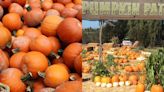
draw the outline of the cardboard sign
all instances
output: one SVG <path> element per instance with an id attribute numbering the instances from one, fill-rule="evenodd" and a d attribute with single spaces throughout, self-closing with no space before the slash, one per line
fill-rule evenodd
<path id="1" fill-rule="evenodd" d="M 98 19 L 164 19 L 164 0 L 83 0 L 83 19 L 87 19 L 91 20 Z"/>

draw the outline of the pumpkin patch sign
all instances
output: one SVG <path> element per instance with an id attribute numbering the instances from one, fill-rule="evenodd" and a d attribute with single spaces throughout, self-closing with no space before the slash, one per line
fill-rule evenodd
<path id="1" fill-rule="evenodd" d="M 164 19 L 164 0 L 84 0 L 83 3 L 83 19 Z"/>

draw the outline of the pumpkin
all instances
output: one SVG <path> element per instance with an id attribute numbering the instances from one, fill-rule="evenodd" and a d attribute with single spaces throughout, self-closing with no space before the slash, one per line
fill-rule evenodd
<path id="1" fill-rule="evenodd" d="M 119 78 L 120 81 L 126 82 L 128 79 L 129 78 L 125 75 L 120 75 Z"/>
<path id="2" fill-rule="evenodd" d="M 8 11 L 11 13 L 16 13 L 20 15 L 21 17 L 23 14 L 23 10 L 24 12 L 23 7 L 16 3 L 13 3 L 9 6 Z"/>
<path id="3" fill-rule="evenodd" d="M 30 38 L 29 38 L 25 36 L 19 36 L 15 38 L 12 43 L 13 53 L 19 52 L 17 51 L 28 52 L 29 50 L 30 40 L 31 42 Z M 15 51 L 16 51 L 16 52 L 15 52 Z"/>
<path id="4" fill-rule="evenodd" d="M 71 81 L 80 80 L 81 78 L 79 74 L 75 73 L 70 73 L 70 77 L 69 78 Z"/>
<path id="5" fill-rule="evenodd" d="M 11 40 L 11 35 L 10 31 L 6 28 L 2 26 L 0 26 L 0 48 L 5 48 L 8 42 L 9 43 Z"/>
<path id="6" fill-rule="evenodd" d="M 72 1 L 76 4 L 82 4 L 82 0 L 74 0 Z"/>
<path id="7" fill-rule="evenodd" d="M 3 7 L 1 5 L 0 7 L 0 19 L 1 19 L 4 13 Z"/>
<path id="8" fill-rule="evenodd" d="M 56 88 L 55 92 L 82 92 L 82 81 L 68 81 L 70 82 L 66 82 L 60 85 Z"/>
<path id="9" fill-rule="evenodd" d="M 82 10 L 80 10 L 79 12 L 78 10 L 78 14 L 76 16 L 81 22 L 82 20 Z M 125 62 L 125 61 L 124 60 L 124 62 Z"/>
<path id="10" fill-rule="evenodd" d="M 101 78 L 101 83 L 110 83 L 111 81 L 110 77 L 105 77 L 105 76 Z"/>
<path id="11" fill-rule="evenodd" d="M 82 10 L 82 5 L 78 5 L 80 4 L 76 5 L 72 8 L 77 10 L 79 10 L 77 11 Z"/>
<path id="12" fill-rule="evenodd" d="M 4 70 L 0 73 L 0 82 L 5 84 L 9 86 L 10 88 L 10 92 L 25 92 L 26 86 L 21 80 L 21 78 L 23 75 L 23 74 L 19 69 L 13 68 L 9 68 Z"/>
<path id="13" fill-rule="evenodd" d="M 101 76 L 95 76 L 94 79 L 95 84 L 97 82 L 101 82 Z"/>
<path id="14" fill-rule="evenodd" d="M 33 86 L 33 92 L 38 92 L 43 88 L 45 87 L 43 83 L 42 79 L 36 79 L 38 80 L 34 81 Z"/>
<path id="15" fill-rule="evenodd" d="M 9 61 L 7 56 L 0 48 L 0 71 L 5 69 L 9 67 Z"/>
<path id="16" fill-rule="evenodd" d="M 151 92 L 163 92 L 163 87 L 160 85 L 153 85 L 151 88 Z"/>
<path id="17" fill-rule="evenodd" d="M 65 5 L 66 8 L 71 8 L 75 6 L 75 4 L 71 2 Z"/>
<path id="18" fill-rule="evenodd" d="M 41 31 L 36 28 L 25 28 L 27 29 L 23 29 L 25 30 L 23 35 L 29 37 L 30 39 L 34 39 L 39 36 L 41 35 Z"/>
<path id="19" fill-rule="evenodd" d="M 59 3 L 54 3 L 52 7 L 54 9 L 60 12 L 62 12 L 65 7 L 63 4 Z"/>
<path id="20" fill-rule="evenodd" d="M 64 49 L 63 56 L 64 63 L 71 69 L 75 68 L 74 67 L 74 63 L 77 56 L 79 56 L 82 51 L 82 44 L 78 43 L 73 43 L 69 45 Z M 77 61 L 80 62 L 82 61 Z M 79 67 L 78 68 L 79 70 Z"/>
<path id="21" fill-rule="evenodd" d="M 17 30 L 21 28 L 23 23 L 22 22 L 20 17 L 19 14 L 15 13 L 9 13 L 5 15 L 4 16 L 2 19 L 2 21 L 3 25 L 9 29 L 11 30 L 9 31 Z"/>
<path id="22" fill-rule="evenodd" d="M 51 36 L 49 37 L 48 38 L 52 44 L 53 48 L 53 50 L 52 48 L 53 52 L 58 53 L 58 51 L 61 47 L 60 40 L 59 42 L 58 38 Z"/>
<path id="23" fill-rule="evenodd" d="M 52 8 L 53 2 L 52 0 L 44 0 L 41 4 L 43 10 L 47 11 L 48 10 Z"/>
<path id="24" fill-rule="evenodd" d="M 15 0 L 13 1 L 19 4 L 19 5 L 24 6 L 25 5 L 27 0 Z"/>
<path id="25" fill-rule="evenodd" d="M 11 68 L 16 68 L 21 69 L 20 65 L 21 65 L 22 60 L 23 56 L 27 53 L 23 52 L 19 52 L 17 53 L 12 55 L 10 59 L 9 64 Z"/>
<path id="26" fill-rule="evenodd" d="M 0 28 L 2 26 L 3 28 L 3 25 L 1 21 L 0 23 Z"/>
<path id="27" fill-rule="evenodd" d="M 14 0 L 0 0 L 0 5 L 4 7 L 4 8 L 8 8 L 13 1 Z"/>
<path id="28" fill-rule="evenodd" d="M 47 56 L 50 54 L 53 48 L 51 43 L 49 39 L 47 39 L 49 38 L 43 35 L 41 35 L 37 37 L 31 41 L 30 45 L 30 49 L 33 51 L 37 51 L 41 52 Z"/>
<path id="29" fill-rule="evenodd" d="M 46 16 L 55 15 L 60 16 L 60 14 L 57 10 L 53 9 L 49 9 L 46 13 Z"/>
<path id="30" fill-rule="evenodd" d="M 76 57 L 74 63 L 74 67 L 77 73 L 81 75 L 82 71 L 82 59 L 81 55 L 80 55 Z"/>
<path id="31" fill-rule="evenodd" d="M 45 55 L 40 52 L 35 51 L 31 51 L 26 54 L 25 55 L 22 59 L 21 66 L 21 70 L 26 74 L 30 72 L 32 73 L 32 77 L 35 78 L 39 77 L 38 76 L 38 72 L 44 72 L 48 66 L 48 60 Z"/>
<path id="32" fill-rule="evenodd" d="M 41 8 L 41 0 L 28 0 L 27 4 L 28 3 L 32 9 L 37 8 Z"/>
<path id="33" fill-rule="evenodd" d="M 140 83 L 136 86 L 136 91 L 134 92 L 144 92 L 145 90 L 145 85 Z M 156 92 L 157 92 L 157 91 L 156 90 Z"/>
<path id="34" fill-rule="evenodd" d="M 73 0 L 57 0 L 58 3 L 66 4 L 71 2 Z"/>
<path id="35" fill-rule="evenodd" d="M 63 20 L 60 24 L 57 30 L 57 34 L 59 37 L 63 42 L 69 44 L 67 43 L 80 42 L 82 39 L 82 25 L 80 21 L 75 18 L 67 18 Z"/>
<path id="36" fill-rule="evenodd" d="M 52 62 L 52 64 L 64 63 L 63 58 L 61 57 L 57 59 L 54 59 Z"/>
<path id="37" fill-rule="evenodd" d="M 143 71 L 145 67 L 145 63 L 141 62 L 142 63 L 138 64 L 138 67 L 140 71 Z"/>
<path id="38" fill-rule="evenodd" d="M 139 70 L 138 66 L 132 66 L 132 68 L 134 72 L 138 72 Z"/>
<path id="39" fill-rule="evenodd" d="M 114 75 L 111 80 L 112 80 L 112 84 L 114 82 L 119 82 L 119 76 L 118 75 Z"/>
<path id="40" fill-rule="evenodd" d="M 46 16 L 41 25 L 41 30 L 42 34 L 46 35 L 47 36 L 55 36 L 56 35 L 56 31 L 59 25 L 62 21 L 63 19 L 59 16 L 54 15 L 50 16 Z"/>
<path id="41" fill-rule="evenodd" d="M 50 66 L 46 69 L 45 74 L 44 82 L 45 84 L 46 85 L 50 87 L 54 87 L 55 88 L 56 87 L 62 83 L 69 80 L 69 73 L 67 69 L 65 68 L 67 67 L 62 64 L 54 64 Z"/>
<path id="42" fill-rule="evenodd" d="M 26 11 L 28 12 L 23 15 L 24 16 L 24 20 L 27 25 L 30 26 L 36 26 L 40 24 L 44 17 L 44 13 L 43 12 L 40 8 L 36 8 L 28 9 L 28 8 L 32 8 L 29 6 L 28 5 L 27 9 L 28 11 Z M 37 16 L 36 17 L 36 15 L 37 15 Z"/>
<path id="43" fill-rule="evenodd" d="M 134 69 L 130 66 L 125 66 L 125 71 L 130 72 L 134 71 L 132 70 Z"/>
<path id="44" fill-rule="evenodd" d="M 136 75 L 130 75 L 128 80 L 134 85 L 137 84 L 138 78 Z"/>
<path id="45" fill-rule="evenodd" d="M 78 11 L 76 9 L 70 8 L 66 8 L 61 12 L 61 16 L 66 18 L 69 17 L 75 17 L 77 15 Z"/>

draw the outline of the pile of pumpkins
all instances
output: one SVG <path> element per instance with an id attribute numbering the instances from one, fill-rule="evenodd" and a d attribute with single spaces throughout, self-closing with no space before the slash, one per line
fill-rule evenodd
<path id="1" fill-rule="evenodd" d="M 82 1 L 80 0 L 0 0 L 0 61 L 0 91 L 11 92 L 24 92 L 28 91 L 32 92 L 55 92 L 73 92 L 82 92 L 81 74 L 82 70 L 82 57 L 81 59 L 82 45 L 81 43 L 82 39 Z"/>

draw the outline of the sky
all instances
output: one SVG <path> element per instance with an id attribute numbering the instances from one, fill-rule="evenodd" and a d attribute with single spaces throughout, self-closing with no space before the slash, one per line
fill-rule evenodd
<path id="1" fill-rule="evenodd" d="M 95 28 L 99 28 L 99 22 L 98 21 L 94 21 L 84 20 L 82 22 L 82 27 L 85 28 L 89 28 L 90 27 Z"/>

